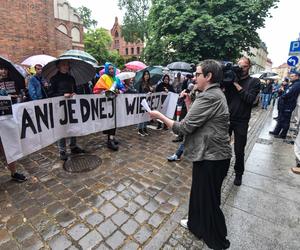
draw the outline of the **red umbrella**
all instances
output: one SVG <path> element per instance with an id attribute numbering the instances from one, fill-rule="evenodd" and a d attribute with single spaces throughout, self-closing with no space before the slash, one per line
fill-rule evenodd
<path id="1" fill-rule="evenodd" d="M 142 62 L 138 61 L 133 61 L 131 62 L 127 62 L 129 63 L 125 64 L 125 66 L 128 70 L 137 71 L 144 69 L 148 66 L 146 65 Z"/>

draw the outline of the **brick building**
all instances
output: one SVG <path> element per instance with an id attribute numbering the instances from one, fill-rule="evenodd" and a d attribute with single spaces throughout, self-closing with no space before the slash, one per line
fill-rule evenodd
<path id="1" fill-rule="evenodd" d="M 29 0 L 25 1 L 21 0 L 2 0 L 0 7 L 1 26 L 0 27 L 0 54 L 14 62 L 19 63 L 31 55 L 40 54 L 47 54 L 56 57 L 67 49 L 83 49 L 83 26 L 80 18 L 66 0 L 49 0 L 45 1 L 37 0 Z"/>
<path id="2" fill-rule="evenodd" d="M 111 35 L 113 39 L 113 42 L 111 48 L 117 50 L 120 55 L 126 59 L 130 58 L 135 57 L 139 59 L 141 54 L 144 47 L 144 43 L 141 42 L 137 43 L 127 43 L 121 35 L 121 26 L 118 21 L 118 17 L 115 17 L 115 22 L 111 30 Z"/>

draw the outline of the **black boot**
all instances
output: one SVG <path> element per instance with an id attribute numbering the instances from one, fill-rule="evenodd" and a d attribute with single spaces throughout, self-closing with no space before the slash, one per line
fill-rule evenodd
<path id="1" fill-rule="evenodd" d="M 116 145 L 115 141 L 111 139 L 110 138 L 107 142 L 107 146 L 108 148 L 113 150 L 114 151 L 118 151 L 119 148 L 118 145 Z"/>

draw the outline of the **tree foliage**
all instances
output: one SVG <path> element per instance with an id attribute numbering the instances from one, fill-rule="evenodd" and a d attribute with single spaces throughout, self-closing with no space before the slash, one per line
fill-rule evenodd
<path id="1" fill-rule="evenodd" d="M 109 50 L 112 43 L 112 38 L 111 36 L 106 29 L 102 28 L 98 28 L 94 30 L 88 30 L 84 35 L 84 41 L 85 51 L 89 53 L 94 57 L 96 58 L 99 64 L 103 64 L 107 61 L 109 61 L 113 63 L 119 67 L 122 67 L 124 64 L 124 59 L 119 55 L 117 51 L 111 51 Z"/>
<path id="2" fill-rule="evenodd" d="M 91 15 L 92 11 L 88 8 L 84 6 L 82 6 L 77 9 L 76 10 L 80 17 L 83 22 L 83 27 L 87 29 L 94 28 L 97 26 L 97 21 L 93 19 L 92 19 Z"/>
<path id="3" fill-rule="evenodd" d="M 122 31 L 122 35 L 127 42 L 136 42 L 140 41 L 144 42 L 148 37 L 148 30 L 147 19 L 148 13 L 150 6 L 150 0 L 119 0 L 119 5 L 120 9 L 125 9 L 126 11 L 123 20 Z"/>
<path id="4" fill-rule="evenodd" d="M 211 58 L 226 60 L 233 60 L 239 57 L 242 51 L 249 52 L 250 47 L 258 47 L 260 40 L 257 29 L 264 27 L 264 21 L 269 15 L 269 9 L 276 6 L 278 0 L 220 0 L 216 1 L 210 0 L 153 0 L 148 19 L 149 25 L 149 39 L 145 50 L 145 54 L 147 61 L 153 64 L 166 64 L 173 61 L 184 61 L 197 63 L 200 60 Z"/>

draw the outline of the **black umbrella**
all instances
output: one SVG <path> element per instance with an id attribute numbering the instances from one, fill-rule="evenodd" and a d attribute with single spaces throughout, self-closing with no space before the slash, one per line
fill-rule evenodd
<path id="1" fill-rule="evenodd" d="M 193 70 L 194 65 L 192 64 L 191 64 L 184 62 L 174 62 L 172 63 L 168 65 L 167 64 L 167 68 L 173 71 L 177 71 L 190 72 L 194 72 L 194 68 Z"/>
<path id="2" fill-rule="evenodd" d="M 58 70 L 57 65 L 59 61 L 63 60 L 67 60 L 69 63 L 70 69 L 70 73 L 74 78 L 76 82 L 76 85 L 79 85 L 84 84 L 88 82 L 94 78 L 95 74 L 95 70 L 93 66 L 89 63 L 82 60 L 78 58 L 68 57 L 62 57 L 64 58 L 59 58 L 50 62 L 46 65 L 43 67 L 42 74 L 47 80 L 50 80 L 52 76 L 56 74 Z"/>
<path id="3" fill-rule="evenodd" d="M 8 69 L 8 77 L 10 80 L 15 82 L 15 88 L 18 93 L 21 89 L 25 89 L 25 80 L 23 76 L 17 69 L 12 62 L 11 62 L 7 59 L 0 56 L 0 66 L 3 66 Z"/>

